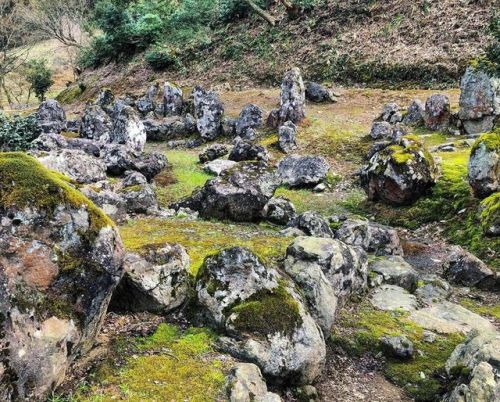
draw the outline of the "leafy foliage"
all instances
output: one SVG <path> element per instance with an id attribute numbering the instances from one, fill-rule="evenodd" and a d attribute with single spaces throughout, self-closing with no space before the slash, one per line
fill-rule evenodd
<path id="1" fill-rule="evenodd" d="M 31 142 L 39 136 L 41 132 L 41 130 L 34 115 L 23 117 L 17 115 L 10 118 L 0 113 L 0 151 L 18 151 L 27 150 L 29 147 Z"/>
<path id="2" fill-rule="evenodd" d="M 30 85 L 30 93 L 33 91 L 35 95 L 41 102 L 45 99 L 45 95 L 50 87 L 54 84 L 54 80 L 52 78 L 53 71 L 48 67 L 46 59 L 36 59 L 26 62 L 26 68 L 25 73 L 26 79 Z"/>

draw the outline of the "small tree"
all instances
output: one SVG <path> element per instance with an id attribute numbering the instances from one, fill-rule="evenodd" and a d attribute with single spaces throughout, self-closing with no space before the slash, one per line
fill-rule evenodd
<path id="1" fill-rule="evenodd" d="M 43 59 L 39 59 L 37 60 L 31 60 L 26 63 L 26 67 L 25 74 L 26 80 L 30 85 L 28 96 L 28 104 L 32 92 L 34 92 L 36 97 L 42 102 L 45 98 L 45 96 L 48 90 L 53 84 L 54 82 L 52 78 L 52 71 L 47 65 L 47 60 Z"/>

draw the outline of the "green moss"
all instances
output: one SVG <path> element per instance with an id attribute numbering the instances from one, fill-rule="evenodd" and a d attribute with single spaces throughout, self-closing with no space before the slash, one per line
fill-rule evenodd
<path id="1" fill-rule="evenodd" d="M 88 235 L 92 237 L 97 235 L 101 228 L 113 225 L 112 221 L 97 207 L 77 190 L 68 184 L 68 179 L 47 169 L 32 157 L 24 153 L 14 152 L 12 153 L 0 153 L 0 207 L 6 208 L 15 207 L 19 208 L 34 207 L 46 211 L 50 217 L 58 205 L 64 204 L 76 208 L 85 208 L 89 214 L 91 225 Z"/>
<path id="2" fill-rule="evenodd" d="M 62 104 L 70 104 L 76 101 L 81 96 L 83 92 L 79 85 L 72 85 L 59 93 L 56 98 L 57 101 Z"/>
<path id="3" fill-rule="evenodd" d="M 242 331 L 251 333 L 265 337 L 277 333 L 289 335 L 302 323 L 298 303 L 286 290 L 286 289 L 281 283 L 277 288 L 270 291 L 265 290 L 258 293 L 251 298 L 244 301 L 230 309 L 227 315 L 238 314 L 233 323 L 236 328 Z"/>
<path id="4" fill-rule="evenodd" d="M 78 391 L 75 399 L 79 401 L 103 401 L 124 400 L 149 402 L 158 401 L 184 401 L 203 402 L 209 400 L 219 400 L 223 395 L 226 374 L 228 367 L 214 356 L 213 347 L 214 335 L 205 329 L 191 328 L 183 333 L 175 326 L 168 324 L 160 324 L 155 333 L 146 338 L 124 339 L 115 347 L 115 353 L 126 362 L 121 368 L 113 364 L 115 359 L 111 358 L 99 370 L 99 376 L 87 389 Z"/>
<path id="5" fill-rule="evenodd" d="M 384 373 L 391 381 L 404 388 L 407 393 L 418 401 L 433 401 L 447 390 L 446 385 L 438 381 L 438 375 L 443 374 L 446 361 L 456 346 L 463 341 L 464 337 L 459 334 L 452 334 L 445 336 L 440 336 L 432 343 L 423 342 L 423 329 L 408 319 L 406 313 L 378 311 L 364 303 L 356 312 L 342 312 L 339 316 L 337 324 L 331 338 L 334 343 L 359 355 L 369 352 L 377 353 L 381 351 L 380 339 L 383 335 L 394 336 L 399 336 L 403 335 L 413 342 L 415 349 L 422 351 L 409 361 L 401 361 L 389 357 L 384 368 Z"/>
<path id="6" fill-rule="evenodd" d="M 407 164 L 409 161 L 414 159 L 415 157 L 414 153 L 412 152 L 408 149 L 398 145 L 393 145 L 387 148 L 391 151 L 391 159 L 397 164 L 404 165 L 402 164 Z"/>
<path id="7" fill-rule="evenodd" d="M 500 128 L 492 132 L 483 134 L 475 141 L 475 142 L 472 148 L 472 151 L 476 150 L 480 144 L 484 144 L 487 150 L 495 151 L 500 152 Z"/>
<path id="8" fill-rule="evenodd" d="M 490 305 L 482 304 L 474 300 L 467 298 L 463 298 L 465 299 L 460 300 L 460 304 L 472 311 L 478 314 L 488 316 L 493 318 L 500 321 L 500 304 L 496 304 Z"/>
<path id="9" fill-rule="evenodd" d="M 283 257 L 287 247 L 292 240 L 288 238 L 280 236 L 273 230 L 267 228 L 264 224 L 256 225 L 247 225 L 197 220 L 192 221 L 177 219 L 163 219 L 152 218 L 131 221 L 119 229 L 126 248 L 132 251 L 141 253 L 147 251 L 149 247 L 153 247 L 165 243 L 179 243 L 186 248 L 190 258 L 192 275 L 196 275 L 205 258 L 225 248 L 239 246 L 250 249 L 267 263 L 271 263 Z"/>
<path id="10" fill-rule="evenodd" d="M 131 186 L 125 187 L 120 190 L 120 192 L 125 193 L 133 192 L 137 192 L 141 191 L 143 187 L 140 185 L 135 185 Z"/>
<path id="11" fill-rule="evenodd" d="M 496 192 L 485 199 L 481 202 L 480 207 L 480 219 L 482 228 L 484 232 L 494 224 L 500 225 L 500 192 Z"/>

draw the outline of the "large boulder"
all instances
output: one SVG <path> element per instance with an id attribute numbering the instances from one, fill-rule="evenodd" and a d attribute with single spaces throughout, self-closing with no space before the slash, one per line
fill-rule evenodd
<path id="1" fill-rule="evenodd" d="M 112 119 L 113 127 L 110 136 L 110 143 L 123 144 L 138 152 L 143 152 L 146 141 L 146 131 L 144 125 L 133 108 L 127 105 L 122 101 L 116 101 L 112 114 Z"/>
<path id="2" fill-rule="evenodd" d="M 143 122 L 146 131 L 147 141 L 166 141 L 178 138 L 185 138 L 196 132 L 196 125 L 194 119 L 189 113 L 184 116 L 171 116 L 160 119 L 150 118 L 143 121 Z"/>
<path id="3" fill-rule="evenodd" d="M 366 252 L 378 255 L 402 255 L 403 252 L 399 237 L 396 229 L 363 219 L 347 219 L 342 224 L 335 232 L 335 237 L 347 244 L 363 248 Z"/>
<path id="4" fill-rule="evenodd" d="M 448 98 L 446 95 L 438 94 L 433 94 L 426 100 L 425 107 L 424 118 L 425 126 L 429 129 L 435 131 L 441 131 L 445 130 L 449 127 L 451 114 L 450 109 L 450 103 Z"/>
<path id="5" fill-rule="evenodd" d="M 205 91 L 201 88 L 197 87 L 193 90 L 194 116 L 196 119 L 196 126 L 201 137 L 206 140 L 213 140 L 222 134 L 222 121 L 224 113 L 224 106 L 216 93 L 212 91 Z"/>
<path id="6" fill-rule="evenodd" d="M 305 92 L 307 100 L 318 103 L 333 103 L 337 101 L 337 99 L 332 90 L 318 83 L 308 81 L 305 86 Z"/>
<path id="7" fill-rule="evenodd" d="M 468 67 L 461 81 L 460 89 L 461 89 L 459 104 L 460 105 L 459 116 L 462 122 L 464 130 L 466 134 L 473 134 L 491 131 L 493 128 L 495 118 L 500 114 L 500 78 L 491 76 L 484 71 L 472 67 Z"/>
<path id="8" fill-rule="evenodd" d="M 149 213 L 157 210 L 158 206 L 156 194 L 151 185 L 148 184 L 145 176 L 138 172 L 131 172 L 124 177 L 123 185 L 119 190 L 119 191 L 125 201 L 128 213 Z"/>
<path id="9" fill-rule="evenodd" d="M 276 394 L 267 391 L 267 387 L 260 370 L 255 364 L 249 363 L 238 363 L 232 368 L 227 380 L 227 386 L 229 402 L 282 402 L 281 398 Z"/>
<path id="10" fill-rule="evenodd" d="M 272 197 L 264 207 L 263 212 L 263 217 L 269 221 L 276 224 L 281 225 L 286 225 L 292 220 L 296 217 L 296 211 L 294 205 L 288 199 L 281 197 Z"/>
<path id="11" fill-rule="evenodd" d="M 80 125 L 80 137 L 98 141 L 103 143 L 107 143 L 110 141 L 113 124 L 110 116 L 103 108 L 97 105 L 88 105 L 85 109 Z"/>
<path id="12" fill-rule="evenodd" d="M 138 111 L 142 116 L 146 116 L 156 110 L 156 101 L 155 101 L 159 91 L 159 86 L 157 82 L 149 87 L 146 93 L 143 97 L 136 101 L 135 106 Z"/>
<path id="13" fill-rule="evenodd" d="M 103 161 L 80 150 L 63 149 L 58 151 L 53 151 L 48 153 L 40 152 L 36 153 L 37 159 L 47 168 L 63 174 L 80 184 L 85 184 L 100 181 L 106 179 L 106 166 Z"/>
<path id="14" fill-rule="evenodd" d="M 45 133 L 36 138 L 30 145 L 30 150 L 34 152 L 39 151 L 49 152 L 56 151 L 63 149 L 81 150 L 91 156 L 100 157 L 101 151 L 101 144 L 89 139 L 79 138 L 68 138 L 59 134 L 49 133 Z"/>
<path id="15" fill-rule="evenodd" d="M 293 68 L 285 74 L 281 85 L 280 106 L 278 113 L 278 122 L 281 124 L 287 121 L 291 121 L 293 123 L 299 123 L 305 118 L 305 89 L 300 70 L 299 68 Z"/>
<path id="16" fill-rule="evenodd" d="M 376 120 L 393 124 L 397 123 L 402 121 L 403 116 L 402 115 L 400 106 L 396 103 L 392 102 L 384 105 L 382 110 L 380 114 Z"/>
<path id="17" fill-rule="evenodd" d="M 264 207 L 273 195 L 280 182 L 278 177 L 273 170 L 259 163 L 241 162 L 238 166 L 224 172 L 218 177 L 208 181 L 203 187 L 188 198 L 174 205 L 173 208 L 186 207 L 199 212 L 201 216 L 206 218 L 227 219 L 238 221 L 257 221 L 262 219 L 262 212 Z"/>
<path id="18" fill-rule="evenodd" d="M 296 136 L 297 138 L 297 126 L 290 121 L 288 121 L 279 127 L 278 132 L 278 143 L 280 150 L 286 153 L 290 153 L 297 148 Z"/>
<path id="19" fill-rule="evenodd" d="M 37 111 L 36 116 L 37 122 L 41 129 L 45 133 L 54 133 L 58 134 L 66 130 L 67 121 L 65 111 L 57 101 L 52 99 L 42 102 Z"/>
<path id="20" fill-rule="evenodd" d="M 164 115 L 167 116 L 174 116 L 181 115 L 183 110 L 183 94 L 181 89 L 173 84 L 168 82 L 167 81 L 164 85 L 163 101 Z"/>
<path id="21" fill-rule="evenodd" d="M 149 249 L 144 256 L 129 252 L 124 258 L 124 276 L 113 296 L 111 307 L 119 311 L 165 313 L 177 308 L 186 302 L 190 290 L 189 257 L 184 248 L 177 244 L 164 244 Z"/>
<path id="22" fill-rule="evenodd" d="M 0 337 L 0 346 L 3 352 L 0 358 L 0 398 L 4 401 L 45 400 L 53 389 L 63 381 L 67 369 L 77 356 L 83 355 L 91 348 L 104 318 L 111 295 L 122 275 L 123 248 L 118 232 L 109 219 L 92 203 L 58 176 L 53 174 L 30 156 L 20 153 L 5 153 L 0 156 L 0 276 L 1 283 L 0 302 L 2 314 Z"/>
<path id="23" fill-rule="evenodd" d="M 331 238 L 333 237 L 333 233 L 327 221 L 320 216 L 317 212 L 311 211 L 307 211 L 297 216 L 288 223 L 288 227 L 300 229 L 304 234 L 309 236 Z"/>
<path id="24" fill-rule="evenodd" d="M 199 159 L 200 163 L 204 163 L 212 161 L 216 159 L 221 158 L 226 155 L 228 151 L 227 147 L 223 144 L 212 144 L 203 150 L 203 152 L 199 154 Z"/>
<path id="25" fill-rule="evenodd" d="M 319 328 L 307 310 L 301 297 L 292 284 L 274 269 L 265 267 L 250 251 L 235 246 L 206 259 L 198 278 L 196 286 L 197 299 L 199 306 L 197 310 L 207 323 L 225 334 L 220 340 L 222 348 L 244 360 L 253 362 L 259 366 L 265 376 L 278 382 L 295 383 L 311 383 L 321 372 L 326 352 L 324 339 Z"/>
<path id="26" fill-rule="evenodd" d="M 497 191 L 500 190 L 500 133 L 498 130 L 494 132 L 481 135 L 476 141 L 472 148 L 468 165 L 468 178 L 475 195 L 480 198 L 484 198 Z"/>
<path id="27" fill-rule="evenodd" d="M 235 131 L 237 135 L 246 139 L 248 130 L 253 130 L 261 128 L 263 125 L 264 110 L 253 104 L 247 104 L 242 110 L 235 124 Z"/>
<path id="28" fill-rule="evenodd" d="M 238 140 L 235 144 L 228 157 L 229 160 L 237 162 L 244 161 L 250 161 L 255 160 L 268 161 L 269 157 L 269 154 L 267 150 L 264 146 L 252 143 L 248 141 L 242 140 Z"/>
<path id="29" fill-rule="evenodd" d="M 312 187 L 325 180 L 330 167 L 328 163 L 323 157 L 315 156 L 306 156 L 292 155 L 286 157 L 279 162 L 278 168 L 278 172 L 283 182 L 291 187 Z"/>
<path id="30" fill-rule="evenodd" d="M 99 93 L 96 99 L 95 100 L 94 104 L 102 108 L 106 113 L 111 114 L 113 110 L 113 107 L 115 102 L 115 98 L 113 92 L 108 88 L 103 88 Z"/>
<path id="31" fill-rule="evenodd" d="M 118 193 L 113 185 L 107 181 L 103 181 L 101 182 L 95 183 L 81 187 L 80 191 L 96 205 L 102 209 L 115 223 L 123 223 L 127 218 L 127 204 L 122 194 Z"/>
<path id="32" fill-rule="evenodd" d="M 388 256 L 384 257 L 375 257 L 369 264 L 369 269 L 371 273 L 371 279 L 377 282 L 390 284 L 399 286 L 411 292 L 415 291 L 417 287 L 418 272 L 400 256 Z M 380 281 L 374 278 L 374 276 L 380 277 Z"/>
<path id="33" fill-rule="evenodd" d="M 406 113 L 403 118 L 403 124 L 416 127 L 419 126 L 423 126 L 424 124 L 425 105 L 422 101 L 418 99 L 414 99 L 407 109 Z"/>
<path id="34" fill-rule="evenodd" d="M 411 138 L 404 137 L 396 143 L 382 149 L 374 154 L 360 172 L 361 183 L 370 200 L 378 200 L 393 205 L 406 205 L 410 204 L 426 193 L 435 184 L 436 168 L 432 156 L 418 140 Z"/>
<path id="35" fill-rule="evenodd" d="M 360 248 L 348 246 L 338 240 L 314 237 L 297 237 L 288 248 L 284 265 L 286 273 L 297 283 L 308 303 L 310 311 L 326 335 L 330 330 L 334 322 L 337 304 L 342 304 L 353 294 L 361 292 L 367 287 L 367 256 Z"/>

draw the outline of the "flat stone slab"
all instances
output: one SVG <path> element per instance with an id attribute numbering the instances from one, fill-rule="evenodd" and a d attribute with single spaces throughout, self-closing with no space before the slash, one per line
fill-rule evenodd
<path id="1" fill-rule="evenodd" d="M 383 285 L 376 289 L 370 299 L 371 304 L 378 309 L 386 311 L 406 311 L 408 312 L 416 310 L 418 305 L 416 297 L 408 292 L 404 289 L 398 286 L 390 285 Z"/>
<path id="2" fill-rule="evenodd" d="M 400 286 L 412 292 L 416 287 L 418 274 L 401 256 L 388 256 L 386 257 L 377 257 L 372 261 L 370 263 L 369 267 L 370 271 L 382 276 L 384 283 Z"/>
<path id="3" fill-rule="evenodd" d="M 223 172 L 237 165 L 237 162 L 227 160 L 223 159 L 216 159 L 210 162 L 209 162 L 204 165 L 204 170 L 208 173 L 212 174 L 219 175 Z"/>
<path id="4" fill-rule="evenodd" d="M 465 334 L 469 333 L 472 329 L 477 329 L 479 332 L 496 330 L 494 326 L 491 322 L 477 314 L 457 304 L 446 301 L 413 312 L 408 318 L 425 329 L 443 334 L 456 333 L 461 333 Z"/>

